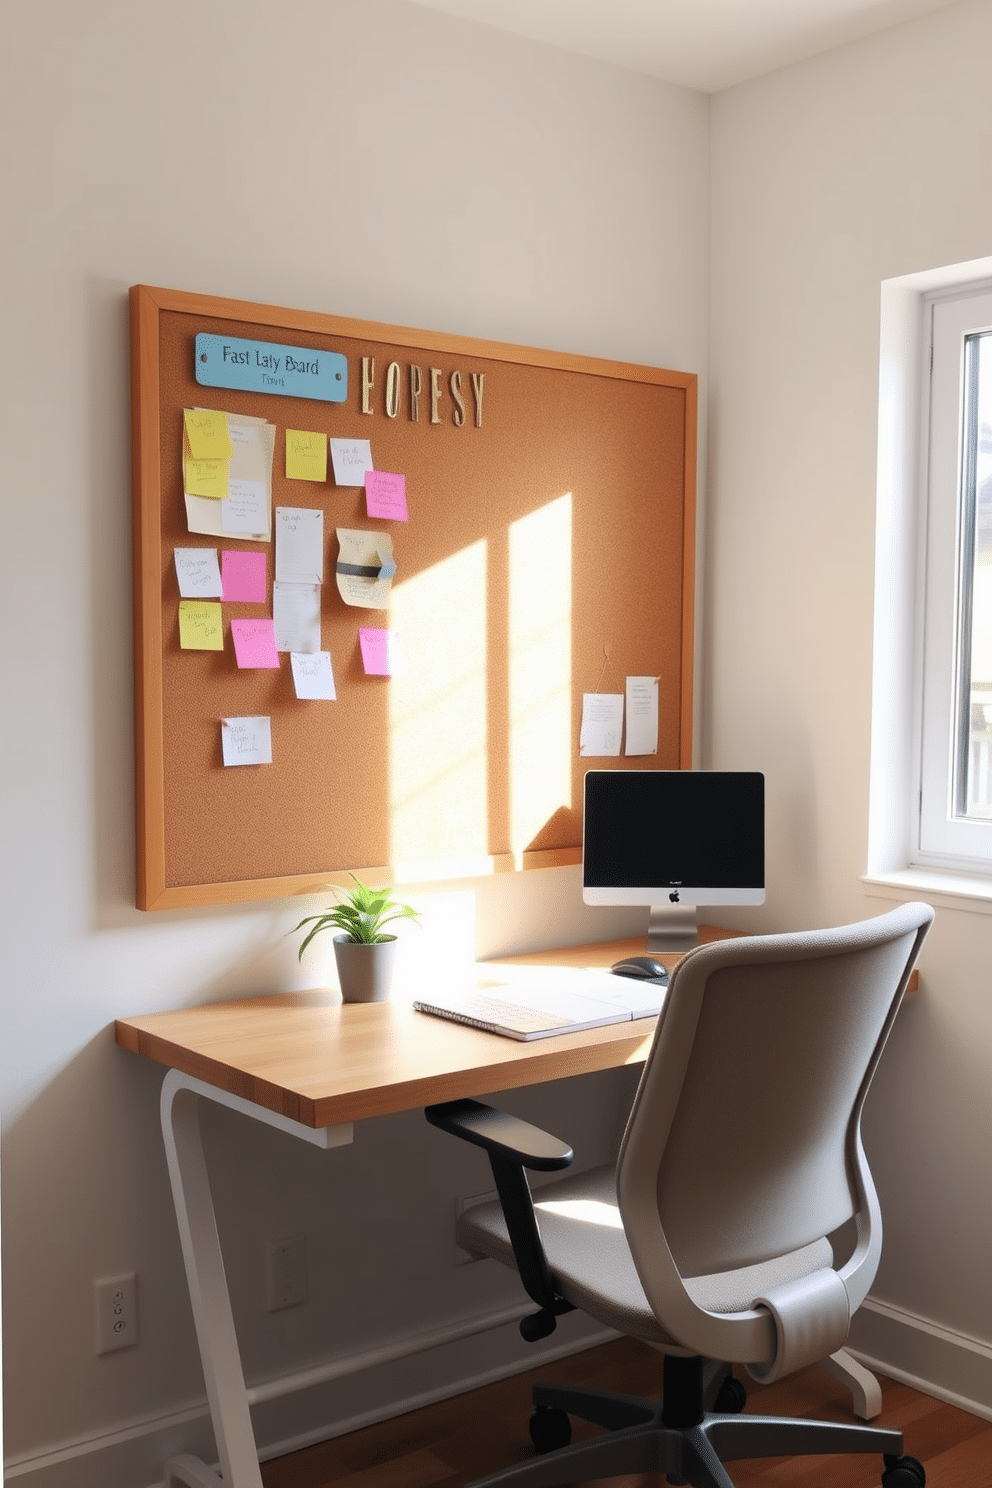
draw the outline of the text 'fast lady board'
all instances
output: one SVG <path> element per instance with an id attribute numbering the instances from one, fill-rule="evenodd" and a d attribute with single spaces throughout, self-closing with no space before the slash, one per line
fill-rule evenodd
<path id="1" fill-rule="evenodd" d="M 346 402 L 348 385 L 347 358 L 343 355 L 322 350 L 199 333 L 195 339 L 195 366 L 197 383 L 204 386 L 306 398 L 335 403 Z"/>

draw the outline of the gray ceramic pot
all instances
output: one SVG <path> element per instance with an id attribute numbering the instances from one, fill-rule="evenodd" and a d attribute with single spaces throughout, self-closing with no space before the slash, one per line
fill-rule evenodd
<path id="1" fill-rule="evenodd" d="M 396 950 L 396 936 L 391 936 L 382 942 L 370 944 L 355 943 L 344 933 L 333 936 L 334 949 L 343 1002 L 372 1002 L 386 1000 L 389 996 Z"/>

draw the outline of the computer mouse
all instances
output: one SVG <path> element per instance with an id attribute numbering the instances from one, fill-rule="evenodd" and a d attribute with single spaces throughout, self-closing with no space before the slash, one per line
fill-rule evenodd
<path id="1" fill-rule="evenodd" d="M 612 972 L 619 975 L 665 983 L 669 981 L 669 975 L 664 965 L 650 956 L 645 955 L 627 958 L 618 962 L 611 967 Z"/>

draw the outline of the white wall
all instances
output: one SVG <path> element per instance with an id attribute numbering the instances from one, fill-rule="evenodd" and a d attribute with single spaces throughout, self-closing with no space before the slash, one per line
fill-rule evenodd
<path id="1" fill-rule="evenodd" d="M 386 0 L 170 0 L 169 5 L 121 0 L 17 0 L 5 8 L 0 87 L 3 148 L 0 378 L 5 429 L 3 600 L 7 617 L 2 894 L 6 939 L 4 988 L 6 1447 L 17 1475 L 36 1484 L 139 1488 L 154 1477 L 163 1448 L 211 1450 L 203 1429 L 200 1379 L 157 1129 L 158 1072 L 113 1047 L 113 1016 L 302 984 L 288 930 L 300 912 L 280 905 L 143 915 L 133 909 L 133 860 L 127 286 L 142 282 L 707 372 L 708 104 L 704 97 Z M 369 1123 L 350 1150 L 319 1155 L 230 1120 L 210 1122 L 210 1141 L 225 1177 L 221 1217 L 242 1239 L 232 1278 L 252 1375 L 489 1309 L 515 1294 L 489 1267 L 453 1272 L 447 1241 L 452 1195 L 487 1185 L 476 1164 L 441 1149 L 419 1117 Z M 442 907 L 480 954 L 625 932 L 629 920 L 581 909 L 573 871 L 451 887 Z M 267 1441 L 441 1386 L 501 1356 L 467 1346 L 342 1385 L 259 1420 Z M 261 1307 L 261 1240 L 302 1229 L 311 1238 L 313 1302 L 271 1317 Z M 93 1356 L 92 1278 L 137 1268 L 142 1342 L 131 1352 Z M 622 1081 L 585 1081 L 578 1146 L 586 1161 L 605 1154 L 619 1124 Z M 415 1210 L 403 1234 L 376 1228 L 380 1194 L 397 1186 Z M 518 1097 L 551 1115 L 566 1089 Z"/>
<path id="2" fill-rule="evenodd" d="M 703 708 L 712 763 L 762 762 L 768 774 L 770 890 L 763 917 L 768 925 L 840 922 L 887 908 L 858 878 L 866 868 L 880 285 L 885 278 L 986 256 L 992 244 L 992 196 L 986 187 L 992 150 L 992 4 L 982 0 L 952 8 L 715 97 L 712 110 L 712 274 L 708 613 L 711 629 Z M 992 1410 L 992 1296 L 987 1277 L 992 1194 L 989 1172 L 992 916 L 944 900 L 924 955 L 921 993 L 902 1015 L 870 1099 L 867 1128 L 886 1218 L 886 1242 L 872 1311 L 858 1319 L 859 1339 L 886 1362 Z"/>

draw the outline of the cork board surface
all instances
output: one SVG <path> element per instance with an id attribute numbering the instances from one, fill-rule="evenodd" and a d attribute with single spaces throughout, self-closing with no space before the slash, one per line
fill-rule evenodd
<path id="1" fill-rule="evenodd" d="M 580 758 L 578 743 L 583 692 L 622 690 L 627 674 L 661 678 L 658 755 L 610 761 L 618 767 L 674 768 L 686 763 L 691 660 L 691 480 L 695 444 L 694 378 L 576 358 L 482 342 L 140 288 L 132 293 L 135 441 L 139 904 L 143 907 L 267 897 L 311 887 L 346 869 L 390 868 L 401 879 L 575 859 L 581 844 L 582 778 L 604 760 Z M 297 701 L 288 655 L 276 670 L 238 670 L 229 627 L 233 617 L 270 614 L 275 546 L 188 533 L 182 483 L 182 420 L 187 406 L 264 417 L 276 425 L 272 504 L 322 508 L 325 518 L 320 644 L 331 656 L 338 699 L 330 703 Z M 199 332 L 336 351 L 348 358 L 348 397 L 342 404 L 198 386 L 193 343 Z M 185 545 L 267 553 L 268 605 L 223 604 L 224 651 L 181 650 L 174 549 Z M 286 428 L 370 441 L 375 468 L 405 474 L 409 517 L 405 524 L 368 518 L 362 489 L 336 487 L 329 459 L 326 484 L 286 479 Z M 389 611 L 360 609 L 343 602 L 334 578 L 337 526 L 391 532 L 397 565 Z M 271 718 L 272 765 L 223 767 L 220 718 L 255 714 Z M 393 627 L 400 635 L 404 671 L 392 678 L 365 676 L 358 640 L 359 626 Z M 411 365 L 422 369 L 417 421 L 411 416 Z M 430 368 L 439 369 L 437 423 L 431 423 Z M 457 370 L 466 411 L 461 423 L 450 386 Z M 476 426 L 472 374 L 482 386 L 481 428 Z M 395 417 L 387 412 L 387 375 L 396 382 Z"/>

